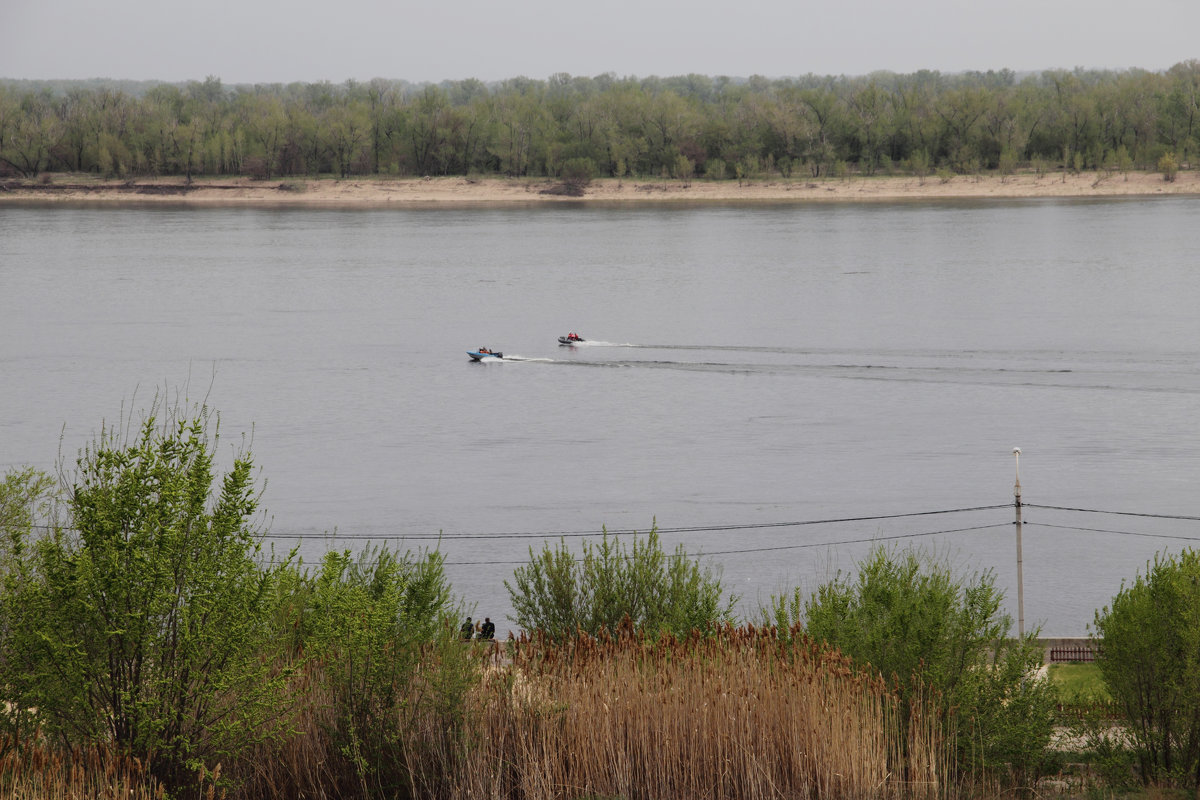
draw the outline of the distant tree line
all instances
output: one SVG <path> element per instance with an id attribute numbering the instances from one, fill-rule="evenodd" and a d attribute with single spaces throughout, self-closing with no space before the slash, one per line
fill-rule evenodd
<path id="1" fill-rule="evenodd" d="M 1189 60 L 1162 72 L 1063 70 L 1020 76 L 1009 70 L 947 74 L 925 70 L 910 74 L 876 73 L 860 77 L 732 78 L 691 75 L 663 78 L 551 76 L 547 81 L 519 77 L 490 85 L 474 79 L 433 84 L 386 80 L 225 86 L 217 77 L 180 84 L 156 83 L 0 81 L 0 176 L 34 178 L 46 172 L 83 172 L 109 177 L 164 175 L 248 175 L 256 177 L 482 175 L 708 178 L 819 177 L 860 174 L 1000 171 L 1155 168 L 1163 161 L 1185 168 L 1200 146 L 1200 60 Z"/>

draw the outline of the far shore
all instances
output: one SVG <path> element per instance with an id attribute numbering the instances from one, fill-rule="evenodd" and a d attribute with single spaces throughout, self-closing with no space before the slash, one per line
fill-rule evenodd
<path id="1" fill-rule="evenodd" d="M 105 206 L 167 204 L 201 207 L 233 206 L 355 208 L 449 208 L 534 206 L 558 204 L 611 205 L 707 205 L 1017 199 L 1030 198 L 1103 198 L 1200 195 L 1200 171 L 1180 171 L 1173 182 L 1154 172 L 1098 172 L 963 176 L 943 177 L 884 176 L 810 179 L 801 177 L 745 180 L 600 179 L 590 182 L 578 197 L 562 193 L 562 185 L 552 179 L 450 176 L 418 178 L 360 177 L 345 179 L 282 178 L 263 180 L 241 177 L 193 179 L 190 183 L 183 177 L 104 180 L 89 176 L 53 174 L 35 181 L 0 180 L 0 205 L 78 205 Z"/>

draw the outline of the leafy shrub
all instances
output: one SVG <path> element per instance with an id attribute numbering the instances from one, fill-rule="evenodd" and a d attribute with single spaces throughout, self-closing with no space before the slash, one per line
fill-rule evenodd
<path id="1" fill-rule="evenodd" d="M 957 730 L 960 769 L 996 774 L 1022 786 L 1030 786 L 1049 765 L 1046 754 L 1052 728 L 1053 688 L 1046 679 L 1034 677 L 1043 657 L 1034 632 L 1021 639 L 1010 638 L 1011 619 L 1001 612 L 1002 597 L 990 572 L 975 575 L 969 582 L 954 575 L 948 567 L 911 551 L 894 555 L 879 547 L 859 565 L 856 579 L 841 575 L 820 587 L 804 608 L 808 635 L 836 647 L 860 665 L 868 665 L 895 682 L 903 697 L 914 698 L 928 686 L 941 695 L 948 731 Z M 781 621 L 795 614 L 797 602 L 794 597 L 790 604 L 777 600 L 772 614 Z"/>
<path id="2" fill-rule="evenodd" d="M 29 753 L 46 763 L 46 786 L 77 785 L 77 777 L 116 784 L 126 765 L 136 765 L 142 783 L 127 794 L 166 792 L 178 798 L 218 791 L 232 797 L 305 796 L 429 796 L 462 763 L 468 688 L 478 685 L 482 652 L 456 640 L 453 624 L 456 613 L 439 554 L 401 555 L 385 550 L 329 553 L 314 575 L 288 557 L 270 567 L 252 519 L 258 512 L 258 492 L 249 455 L 236 454 L 231 469 L 218 480 L 212 459 L 219 439 L 215 420 L 203 407 L 191 415 L 157 408 L 132 432 L 105 429 L 79 457 L 66 489 L 68 525 L 53 526 L 54 480 L 33 470 L 10 473 L 0 485 L 0 794 L 4 793 L 6 773 L 27 782 L 38 778 Z"/>
<path id="3" fill-rule="evenodd" d="M 37 537 L 37 525 L 50 519 L 55 499 L 54 480 L 48 475 L 32 468 L 10 470 L 0 484 L 0 583 L 4 590 L 0 597 L 0 737 L 8 736 L 19 742 L 32 737 L 37 729 L 37 716 L 30 712 L 25 698 L 30 688 L 25 668 L 26 655 L 20 638 L 14 635 L 12 624 L 22 616 L 13 591 L 19 586 L 24 571 L 22 563 L 27 557 L 28 550 Z M 0 752 L 6 749 L 0 744 Z"/>
<path id="4" fill-rule="evenodd" d="M 1123 715 L 1141 779 L 1147 783 L 1175 783 L 1193 789 L 1200 785 L 1200 553 L 1187 548 L 1177 556 L 1158 556 L 1130 586 L 1123 586 L 1110 605 L 1095 614 L 1095 634 L 1102 644 L 1097 661 L 1111 695 Z"/>
<path id="5" fill-rule="evenodd" d="M 537 556 L 530 547 L 530 564 L 515 570 L 513 584 L 505 581 L 520 628 L 529 631 L 540 631 L 558 641 L 573 636 L 580 630 L 593 636 L 603 631 L 614 632 L 626 616 L 637 629 L 652 633 L 669 632 L 684 638 L 693 630 L 707 631 L 714 625 L 731 620 L 736 597 L 723 602 L 722 581 L 680 547 L 670 556 L 660 546 L 656 527 L 642 540 L 635 535 L 628 548 L 606 533 L 598 544 L 583 540 L 583 556 L 578 562 L 562 542 L 553 550 L 548 543 Z"/>
<path id="6" fill-rule="evenodd" d="M 35 524 L 48 519 L 55 501 L 54 480 L 51 476 L 32 468 L 10 470 L 0 484 L 0 575 L 11 564 L 13 557 L 19 555 L 22 548 L 33 536 Z"/>
<path id="7" fill-rule="evenodd" d="M 460 730 L 467 689 L 476 679 L 469 653 L 454 636 L 455 611 L 439 553 L 401 555 L 385 549 L 367 548 L 356 556 L 349 551 L 327 553 L 316 576 L 304 576 L 297 583 L 302 600 L 297 603 L 303 648 L 331 706 L 333 724 L 326 733 L 336 757 L 329 770 L 368 795 L 395 797 L 413 784 L 411 765 L 422 760 L 425 747 L 414 734 L 419 720 L 432 710 L 441 714 L 436 729 L 452 737 Z M 349 785 L 335 786 L 339 794 L 349 790 Z"/>
<path id="8" fill-rule="evenodd" d="M 1179 167 L 1177 158 L 1173 152 L 1165 152 L 1158 160 L 1157 165 L 1157 169 L 1163 176 L 1163 180 L 1167 182 L 1173 182 L 1176 180 Z"/>
<path id="9" fill-rule="evenodd" d="M 4 664 L 8 701 L 20 708 L 36 708 L 45 732 L 59 742 L 110 742 L 116 751 L 139 758 L 169 788 L 191 781 L 199 765 L 211 764 L 278 730 L 286 710 L 280 700 L 281 677 L 264 653 L 273 572 L 258 566 L 259 539 L 251 521 L 259 503 L 249 455 L 238 455 L 214 496 L 213 455 L 219 437 L 206 409 L 189 416 L 168 410 L 160 421 L 152 411 L 135 434 L 105 428 L 79 456 L 69 494 L 70 527 L 55 528 L 39 538 L 18 530 L 12 540 L 14 556 L 5 578 L 4 604 L 9 650 L 21 656 Z"/>
<path id="10" fill-rule="evenodd" d="M 586 189 L 597 174 L 597 168 L 593 159 L 582 157 L 566 159 L 560 169 L 560 181 L 557 186 L 543 192 L 547 194 L 558 194 L 576 197 L 583 196 Z"/>

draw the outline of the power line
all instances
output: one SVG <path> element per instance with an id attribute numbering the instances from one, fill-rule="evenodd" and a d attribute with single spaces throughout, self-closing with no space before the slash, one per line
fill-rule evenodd
<path id="1" fill-rule="evenodd" d="M 1051 528 L 1088 532 L 1104 533 L 1151 538 L 1157 538 L 1200 542 L 1200 537 L 1195 537 L 1167 534 L 1160 534 L 1088 527 L 1059 525 L 1046 523 L 1027 523 L 1027 525 L 1034 525 Z"/>
<path id="2" fill-rule="evenodd" d="M 1196 516 L 1159 514 L 1136 512 L 1104 510 L 1033 504 L 1025 502 L 1024 507 L 1075 512 L 1139 517 L 1191 521 L 1200 521 L 1200 517 Z"/>
<path id="3" fill-rule="evenodd" d="M 318 539 L 329 541 L 388 541 L 405 540 L 450 542 L 457 541 L 523 539 L 573 538 L 603 535 L 620 536 L 648 533 L 651 529 L 613 529 L 601 528 L 592 530 L 524 532 L 518 531 L 464 534 L 404 534 L 282 533 L 268 532 L 261 535 L 263 539 L 299 541 Z M 993 510 L 1012 507 L 1007 504 L 1000 504 L 902 513 L 757 523 L 737 523 L 697 526 L 664 527 L 652 528 L 660 534 L 667 534 L 779 529 L 812 526 L 878 521 Z M 1025 508 L 1170 520 L 1200 522 L 1200 516 L 1163 514 L 1024 503 Z M 1045 527 L 1090 532 L 1192 541 L 1200 541 L 1197 537 L 1086 527 L 1027 522 Z M 735 554 L 859 543 L 871 540 L 819 543 L 714 552 L 708 555 Z M 997 526 L 990 525 L 923 533 L 876 537 L 875 541 L 984 529 Z M 475 565 L 524 562 L 447 562 L 456 565 Z M 35 524 L 29 527 L 38 530 L 53 530 L 55 526 Z M 58 530 L 79 532 L 77 528 L 61 525 Z"/>
<path id="4" fill-rule="evenodd" d="M 817 547 L 832 547 L 921 537 L 953 533 L 966 532 L 1008 527 L 1011 523 L 994 524 L 887 536 L 877 536 L 858 539 L 788 545 L 707 552 L 702 552 L 692 555 L 682 555 L 670 554 L 668 558 L 689 557 L 707 557 L 738 554 L 748 554 L 801 549 Z M 449 561 L 443 562 L 445 566 L 478 566 L 501 565 L 517 565 L 528 564 L 528 559 L 519 561 L 493 561 L 475 562 Z M 576 563 L 583 560 L 579 558 L 575 558 Z"/>
<path id="5" fill-rule="evenodd" d="M 359 541 L 411 540 L 456 541 L 515 539 L 575 538 L 602 535 L 635 535 L 647 533 L 652 529 L 615 529 L 601 528 L 590 530 L 526 532 L 519 531 L 467 534 L 368 534 L 327 532 L 317 533 L 286 533 L 266 532 L 260 536 L 265 539 L 304 540 L 309 539 Z M 761 523 L 734 523 L 705 526 L 652 527 L 658 534 L 776 529 L 794 527 L 876 521 L 992 510 L 1011 507 L 1007 504 L 999 504 L 948 509 L 864 516 Z M 58 530 L 79 532 L 79 528 L 60 526 Z M 51 530 L 51 525 L 32 525 L 34 529 Z"/>
<path id="6" fill-rule="evenodd" d="M 306 534 L 266 533 L 263 538 L 280 539 L 393 540 L 399 539 L 453 541 L 500 539 L 524 539 L 573 538 L 606 534 L 613 536 L 646 533 L 651 529 L 603 529 L 571 531 L 515 532 L 469 534 L 386 534 L 382 535 L 364 534 Z M 835 518 L 765 523 L 740 523 L 705 526 L 670 527 L 654 527 L 655 532 L 661 534 L 769 529 L 883 520 L 960 513 L 1008 508 L 1008 504 L 856 517 Z"/>

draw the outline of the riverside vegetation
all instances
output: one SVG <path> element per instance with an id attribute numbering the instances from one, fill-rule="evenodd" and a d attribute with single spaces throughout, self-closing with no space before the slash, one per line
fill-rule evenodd
<path id="1" fill-rule="evenodd" d="M 475 79 L 418 85 L 390 80 L 224 86 L 218 77 L 184 83 L 92 81 L 0 81 L 0 176 L 35 180 L 46 172 L 83 173 L 110 178 L 246 175 L 264 179 L 323 175 L 474 176 L 552 177 L 570 186 L 594 177 L 730 180 L 889 174 L 896 170 L 917 176 L 977 174 L 984 169 L 1009 177 L 1020 167 L 1042 174 L 1049 170 L 1121 172 L 1158 169 L 1168 181 L 1193 161 L 1200 142 L 1200 61 L 1190 60 L 1162 72 L 1057 70 L 1019 76 L 1010 70 L 948 74 L 925 70 L 910 74 L 879 72 L 859 77 L 808 76 L 783 79 L 682 76 L 659 78 L 555 75 L 544 81 L 519 78 L 488 85 Z"/>
<path id="2" fill-rule="evenodd" d="M 1051 746 L 1051 733 L 1064 722 L 1053 684 L 1036 673 L 1041 657 L 1033 636 L 1015 640 L 990 573 L 961 577 L 922 553 L 877 550 L 851 575 L 842 575 L 813 593 L 775 597 L 753 623 L 738 624 L 719 577 L 681 549 L 666 555 L 654 531 L 628 545 L 606 535 L 575 559 L 562 544 L 534 553 L 508 586 L 524 634 L 505 643 L 458 640 L 459 604 L 445 578 L 438 552 L 331 551 L 318 566 L 261 550 L 259 492 L 250 453 L 240 451 L 222 476 L 214 467 L 220 427 L 210 411 L 154 405 L 138 425 L 103 430 L 56 479 L 30 469 L 9 471 L 0 488 L 0 792 L 15 798 L 295 797 L 418 798 L 892 797 L 951 798 L 1037 792 L 1047 776 L 1060 776 L 1067 754 Z M 1077 702 L 1074 760 L 1092 761 L 1092 790 L 1198 785 L 1200 558 L 1189 551 L 1177 559 L 1161 558 L 1096 616 L 1101 673 L 1111 699 Z"/>

